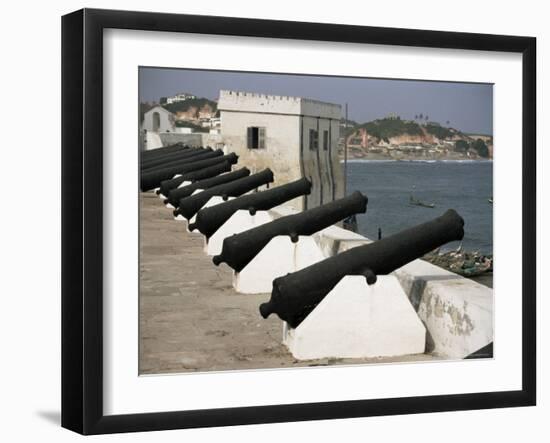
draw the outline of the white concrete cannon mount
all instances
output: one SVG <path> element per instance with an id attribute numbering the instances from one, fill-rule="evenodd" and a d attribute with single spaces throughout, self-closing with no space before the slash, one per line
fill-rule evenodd
<path id="1" fill-rule="evenodd" d="M 297 271 L 324 259 L 324 256 L 313 236 L 299 236 L 297 243 L 292 243 L 289 236 L 277 236 L 272 239 L 269 242 L 247 266 L 239 272 L 234 272 L 233 277 L 233 287 L 237 292 L 249 294 L 268 293 L 272 291 L 272 283 L 275 278 Z"/>
<path id="2" fill-rule="evenodd" d="M 283 342 L 295 358 L 302 360 L 325 358 L 367 358 L 400 356 L 425 353 L 426 331 L 399 282 L 395 276 L 379 276 L 376 284 L 368 286 L 363 276 L 345 276 L 334 288 L 294 330 L 284 323 L 283 334 Z"/>

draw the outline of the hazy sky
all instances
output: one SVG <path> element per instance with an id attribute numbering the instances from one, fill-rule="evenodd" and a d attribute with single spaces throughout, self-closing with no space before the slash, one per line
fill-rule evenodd
<path id="1" fill-rule="evenodd" d="M 448 119 L 450 126 L 466 132 L 492 134 L 493 108 L 493 85 L 482 84 L 360 78 L 234 72 L 155 68 L 140 68 L 140 101 L 158 101 L 160 97 L 173 95 L 178 92 L 187 92 L 217 101 L 220 88 L 249 92 L 305 97 L 344 105 L 347 101 L 349 118 L 361 123 L 383 117 L 394 112 L 405 119 L 411 119 L 417 114 L 428 115 L 431 121 L 437 121 L 445 125 Z"/>

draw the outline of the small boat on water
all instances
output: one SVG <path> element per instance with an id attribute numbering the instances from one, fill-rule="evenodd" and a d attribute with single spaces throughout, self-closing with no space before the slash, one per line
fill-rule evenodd
<path id="1" fill-rule="evenodd" d="M 433 203 L 426 203 L 419 200 L 413 197 L 413 195 L 410 195 L 410 197 L 409 201 L 410 205 L 418 206 L 428 208 L 435 208 L 435 204 Z"/>
<path id="2" fill-rule="evenodd" d="M 488 197 L 488 202 L 492 204 L 493 204 L 493 199 L 491 196 L 489 199 Z"/>

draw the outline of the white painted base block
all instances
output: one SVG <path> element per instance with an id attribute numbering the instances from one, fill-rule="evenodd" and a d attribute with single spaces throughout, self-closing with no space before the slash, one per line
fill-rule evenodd
<path id="1" fill-rule="evenodd" d="M 204 249 L 207 254 L 211 256 L 220 254 L 222 250 L 223 240 L 227 237 L 256 227 L 272 221 L 273 219 L 272 215 L 267 211 L 257 211 L 255 215 L 251 216 L 247 210 L 238 210 L 207 240 L 205 236 L 205 244 Z"/>
<path id="2" fill-rule="evenodd" d="M 179 188 L 190 185 L 193 182 L 189 181 L 184 181 L 179 185 L 176 187 Z"/>
<path id="3" fill-rule="evenodd" d="M 283 341 L 295 358 L 302 360 L 322 358 L 368 358 L 398 356 L 424 353 L 425 349 L 426 332 L 396 276 L 379 276 L 376 284 L 368 286 L 363 276 L 346 276 L 338 284 L 294 330 L 284 323 L 283 332 Z"/>
<path id="4" fill-rule="evenodd" d="M 276 278 L 304 268 L 320 261 L 325 258 L 313 237 L 307 236 L 299 236 L 298 243 L 292 243 L 289 236 L 277 236 L 272 239 L 246 267 L 241 272 L 233 274 L 233 287 L 237 292 L 249 294 L 268 293 L 272 291 L 272 282 Z"/>

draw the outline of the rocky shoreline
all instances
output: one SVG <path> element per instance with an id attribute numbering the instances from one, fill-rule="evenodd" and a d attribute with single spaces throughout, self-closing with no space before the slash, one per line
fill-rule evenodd
<path id="1" fill-rule="evenodd" d="M 402 161 L 458 161 L 462 160 L 475 161 L 492 161 L 492 159 L 474 158 L 463 155 L 431 155 L 433 156 L 426 155 L 410 156 L 412 155 L 404 156 L 395 156 L 378 153 L 368 153 L 361 155 L 352 154 L 348 153 L 348 161 L 353 160 L 369 160 Z M 342 153 L 340 153 L 340 160 L 344 162 L 344 157 Z"/>

